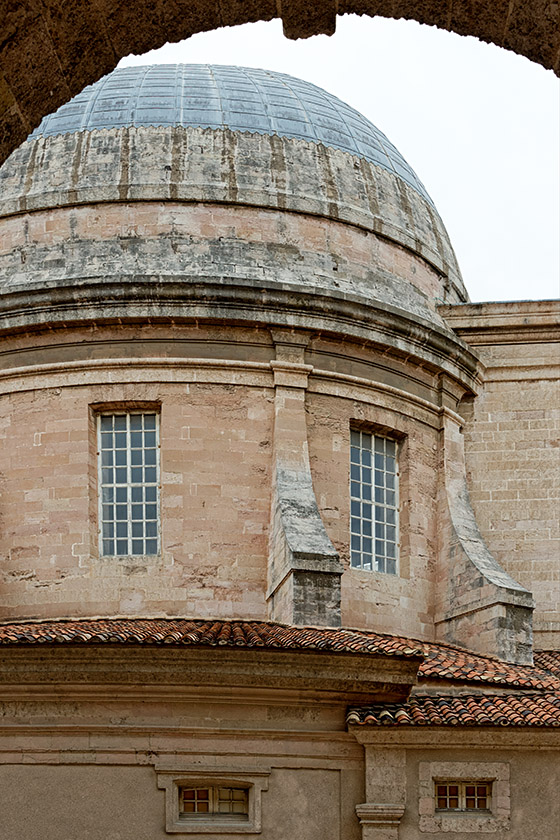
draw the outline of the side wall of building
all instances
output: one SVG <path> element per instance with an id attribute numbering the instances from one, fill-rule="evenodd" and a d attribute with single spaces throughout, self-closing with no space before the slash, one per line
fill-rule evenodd
<path id="1" fill-rule="evenodd" d="M 533 593 L 536 604 L 534 619 L 535 648 L 556 649 L 560 646 L 560 308 L 556 301 L 497 303 L 495 304 L 467 304 L 439 309 L 447 322 L 480 356 L 486 368 L 483 391 L 474 400 L 462 404 L 469 491 L 480 529 L 494 557 L 518 581 Z"/>

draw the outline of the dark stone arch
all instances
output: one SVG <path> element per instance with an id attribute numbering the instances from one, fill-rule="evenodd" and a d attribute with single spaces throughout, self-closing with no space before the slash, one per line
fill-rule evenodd
<path id="1" fill-rule="evenodd" d="M 0 22 L 0 162 L 21 143 L 46 113 L 50 113 L 86 86 L 113 69 L 122 57 L 132 52 L 140 54 L 170 41 L 178 41 L 203 31 L 281 17 L 287 38 L 302 38 L 321 33 L 333 34 L 336 23 L 336 14 L 356 14 L 410 19 L 481 39 L 514 51 L 556 72 L 560 73 L 560 3 L 556 0 L 316 0 L 312 3 L 301 0 L 191 0 L 187 5 L 176 0 L 155 3 L 149 0 L 2 0 Z"/>

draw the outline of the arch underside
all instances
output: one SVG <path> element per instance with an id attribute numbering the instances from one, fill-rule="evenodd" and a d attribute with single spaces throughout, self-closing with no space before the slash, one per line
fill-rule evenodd
<path id="1" fill-rule="evenodd" d="M 516 52 L 560 74 L 560 5 L 550 0 L 316 0 L 312 3 L 296 0 L 194 0 L 186 6 L 174 0 L 155 4 L 150 0 L 96 0 L 67 0 L 63 3 L 6 0 L 0 32 L 0 163 L 25 139 L 42 118 L 114 68 L 121 58 L 131 53 L 140 54 L 159 47 L 169 41 L 177 42 L 199 32 L 282 17 L 285 36 L 292 39 L 304 38 L 317 34 L 332 34 L 335 30 L 337 13 L 411 19 L 464 35 L 470 35 Z"/>

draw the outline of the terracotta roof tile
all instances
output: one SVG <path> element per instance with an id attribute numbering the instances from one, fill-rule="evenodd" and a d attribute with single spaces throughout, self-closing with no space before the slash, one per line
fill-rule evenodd
<path id="1" fill-rule="evenodd" d="M 389 726 L 523 726 L 560 727 L 560 693 L 544 693 L 536 694 L 524 692 L 497 695 L 429 696 L 415 695 L 406 702 L 399 704 L 380 704 L 364 707 L 348 709 L 347 723 L 356 725 Z"/>
<path id="2" fill-rule="evenodd" d="M 476 654 L 464 649 L 442 644 L 424 643 L 426 658 L 419 670 L 419 679 L 441 679 L 473 683 L 493 683 L 531 689 L 545 689 L 560 690 L 560 672 L 556 675 L 547 672 L 540 663 L 533 666 L 527 666 L 510 664 L 493 657 Z"/>
<path id="3" fill-rule="evenodd" d="M 196 646 L 219 646 L 289 650 L 305 650 L 395 656 L 419 660 L 418 680 L 445 680 L 455 682 L 504 685 L 526 689 L 560 690 L 560 674 L 546 669 L 544 659 L 534 666 L 518 666 L 505 663 L 493 657 L 480 655 L 450 645 L 430 643 L 365 631 L 324 628 L 294 627 L 266 621 L 125 618 L 121 619 L 83 619 L 9 623 L 0 626 L 0 645 L 107 643 Z M 560 653 L 554 661 L 560 661 Z M 551 651 L 546 656 L 555 656 Z"/>
<path id="4" fill-rule="evenodd" d="M 560 651 L 549 650 L 551 651 L 535 651 L 534 656 L 534 662 L 538 667 L 549 671 L 556 676 L 560 678 Z"/>
<path id="5" fill-rule="evenodd" d="M 225 646 L 229 647 L 344 652 L 404 657 L 420 660 L 424 656 L 421 644 L 400 638 L 340 629 L 297 627 L 268 622 L 250 621 L 213 621 L 177 619 L 83 619 L 17 623 L 0 625 L 0 645 L 85 643 L 96 644 L 110 643 L 197 646 Z"/>

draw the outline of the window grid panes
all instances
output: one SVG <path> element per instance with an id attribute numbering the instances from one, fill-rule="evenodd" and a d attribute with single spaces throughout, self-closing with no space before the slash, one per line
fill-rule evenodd
<path id="1" fill-rule="evenodd" d="M 398 557 L 398 506 L 398 446 L 396 440 L 360 430 L 351 430 L 350 494 L 351 498 L 351 567 L 396 574 Z"/>
<path id="2" fill-rule="evenodd" d="M 247 788 L 221 787 L 207 787 L 205 788 L 182 788 L 180 794 L 180 816 L 185 817 L 208 816 L 212 818 L 239 819 L 248 819 L 248 792 Z"/>
<path id="3" fill-rule="evenodd" d="M 108 414 L 98 416 L 98 440 L 100 507 L 100 541 L 103 556 L 152 555 L 159 554 L 159 417 L 155 412 L 146 413 Z"/>
<path id="4" fill-rule="evenodd" d="M 436 810 L 461 811 L 490 811 L 491 791 L 491 782 L 471 781 L 461 782 L 454 781 L 450 782 L 435 782 Z"/>
<path id="5" fill-rule="evenodd" d="M 182 792 L 182 812 L 186 814 L 202 813 L 206 814 L 210 813 L 210 789 L 206 788 L 201 788 L 197 789 L 184 789 Z"/>

